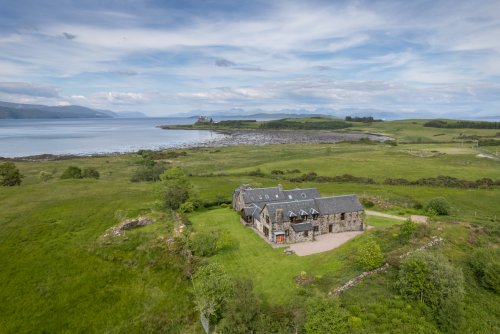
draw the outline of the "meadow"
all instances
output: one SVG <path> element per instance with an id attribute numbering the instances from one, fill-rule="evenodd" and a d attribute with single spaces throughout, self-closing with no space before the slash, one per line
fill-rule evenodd
<path id="1" fill-rule="evenodd" d="M 136 154 L 102 157 L 89 157 L 55 161 L 15 162 L 25 176 L 21 187 L 0 187 L 0 301 L 0 332 L 10 333 L 37 332 L 73 332 L 136 333 L 153 332 L 192 333 L 200 330 L 190 293 L 190 282 L 184 279 L 180 270 L 182 259 L 169 252 L 166 240 L 172 237 L 173 222 L 170 215 L 160 205 L 156 182 L 129 182 L 141 158 Z M 237 248 L 220 252 L 207 260 L 221 263 L 233 277 L 250 276 L 254 281 L 256 293 L 266 303 L 285 304 L 300 291 L 293 278 L 304 271 L 318 279 L 318 288 L 324 293 L 362 271 L 356 260 L 356 248 L 370 239 L 379 240 L 386 255 L 404 251 L 395 238 L 399 222 L 377 217 L 368 217 L 368 223 L 377 227 L 335 250 L 306 257 L 283 254 L 282 250 L 271 248 L 251 230 L 240 225 L 236 212 L 215 204 L 229 201 L 233 190 L 244 182 L 255 187 L 282 185 L 286 188 L 317 187 L 323 195 L 353 193 L 375 205 L 370 209 L 404 215 L 425 213 L 417 204 L 425 205 L 432 197 L 444 196 L 452 207 L 450 215 L 441 217 L 431 226 L 432 232 L 449 239 L 442 250 L 455 265 L 465 268 L 467 254 L 478 244 L 487 247 L 497 244 L 500 192 L 498 187 L 487 189 L 465 189 L 423 186 L 395 186 L 382 183 L 387 178 L 405 178 L 411 180 L 442 175 L 468 180 L 483 178 L 500 179 L 500 162 L 479 156 L 477 148 L 452 139 L 460 132 L 488 133 L 492 130 L 422 128 L 409 121 L 400 121 L 393 124 L 377 123 L 359 126 L 359 130 L 390 134 L 396 137 L 399 145 L 358 143 L 247 146 L 188 149 L 185 154 L 164 160 L 170 165 L 183 168 L 200 201 L 216 205 L 188 214 L 195 231 L 228 230 L 237 242 Z M 417 304 L 401 302 L 388 283 L 395 273 L 390 271 L 363 283 L 342 296 L 343 303 L 362 318 L 364 325 L 384 331 L 388 323 L 401 323 L 403 328 L 426 316 Z M 471 273 L 464 269 L 467 281 L 466 311 L 471 330 L 462 332 L 481 332 L 498 326 L 498 297 L 475 284 Z M 155 224 L 126 232 L 124 236 L 105 243 L 100 237 L 120 220 L 148 214 L 158 220 Z M 345 174 L 373 178 L 374 184 L 319 182 L 292 182 L 288 179 L 310 172 L 332 177 Z M 58 178 L 68 165 L 97 168 L 101 175 L 100 179 L 62 180 Z M 485 228 L 479 234 L 476 243 L 470 243 L 470 223 Z M 54 177 L 46 181 L 40 178 L 41 171 L 52 173 Z M 406 319 L 400 312 L 411 307 Z M 384 310 L 394 310 L 392 319 Z"/>

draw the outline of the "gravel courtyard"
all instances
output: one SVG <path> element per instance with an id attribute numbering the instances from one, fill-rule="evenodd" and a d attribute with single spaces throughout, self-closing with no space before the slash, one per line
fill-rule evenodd
<path id="1" fill-rule="evenodd" d="M 349 232 L 345 232 L 324 234 L 316 237 L 315 241 L 292 244 L 289 249 L 293 250 L 298 256 L 305 256 L 322 252 L 328 251 L 338 247 L 343 244 L 357 236 L 363 233 L 365 231 L 351 231 Z"/>

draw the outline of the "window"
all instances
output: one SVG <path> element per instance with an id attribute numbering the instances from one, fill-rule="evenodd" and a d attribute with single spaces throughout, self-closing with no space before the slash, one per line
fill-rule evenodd
<path id="1" fill-rule="evenodd" d="M 312 216 L 314 221 L 315 220 L 318 218 L 318 214 L 313 214 Z"/>
<path id="2" fill-rule="evenodd" d="M 307 196 L 305 193 L 301 193 L 301 197 L 305 199 Z"/>
<path id="3" fill-rule="evenodd" d="M 314 226 L 314 232 L 319 232 L 319 226 Z"/>
<path id="4" fill-rule="evenodd" d="M 308 231 L 304 231 L 303 234 L 305 237 L 308 237 Z"/>
<path id="5" fill-rule="evenodd" d="M 266 223 L 269 224 L 270 222 L 269 216 L 266 216 Z"/>
<path id="6" fill-rule="evenodd" d="M 345 213 L 341 213 L 341 218 L 339 219 L 344 220 L 345 220 Z"/>
<path id="7" fill-rule="evenodd" d="M 286 229 L 285 232 L 285 236 L 289 236 L 289 229 Z"/>
<path id="8" fill-rule="evenodd" d="M 303 215 L 301 216 L 302 220 L 306 220 L 308 216 L 307 215 Z"/>
<path id="9" fill-rule="evenodd" d="M 294 222 L 295 221 L 295 217 L 293 216 L 291 217 L 290 218 L 290 222 Z"/>
<path id="10" fill-rule="evenodd" d="M 269 199 L 269 195 L 266 194 L 265 197 L 267 199 Z"/>

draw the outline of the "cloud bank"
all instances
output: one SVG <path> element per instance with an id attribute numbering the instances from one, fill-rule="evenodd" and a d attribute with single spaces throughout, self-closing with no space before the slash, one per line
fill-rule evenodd
<path id="1" fill-rule="evenodd" d="M 0 99 L 16 102 L 34 102 L 54 104 L 78 103 L 86 106 L 118 110 L 134 108 L 153 116 L 201 110 L 206 112 L 238 108 L 277 111 L 285 109 L 302 109 L 307 110 L 352 108 L 418 112 L 423 109 L 437 116 L 455 111 L 456 117 L 470 117 L 471 110 L 479 116 L 500 115 L 500 3 L 489 1 L 401 1 L 387 2 L 282 1 L 237 3 L 230 1 L 215 1 L 208 3 L 193 1 L 167 4 L 147 2 L 131 2 L 121 3 L 89 1 L 84 4 L 55 1 L 48 5 L 9 2 L 0 14 Z"/>

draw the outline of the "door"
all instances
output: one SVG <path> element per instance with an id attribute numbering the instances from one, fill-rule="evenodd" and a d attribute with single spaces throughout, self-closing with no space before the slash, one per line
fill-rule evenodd
<path id="1" fill-rule="evenodd" d="M 276 235 L 276 243 L 281 244 L 279 243 L 284 243 L 285 237 L 282 233 L 281 235 Z"/>
<path id="2" fill-rule="evenodd" d="M 333 224 L 329 224 L 329 233 L 332 233 L 333 231 Z"/>

